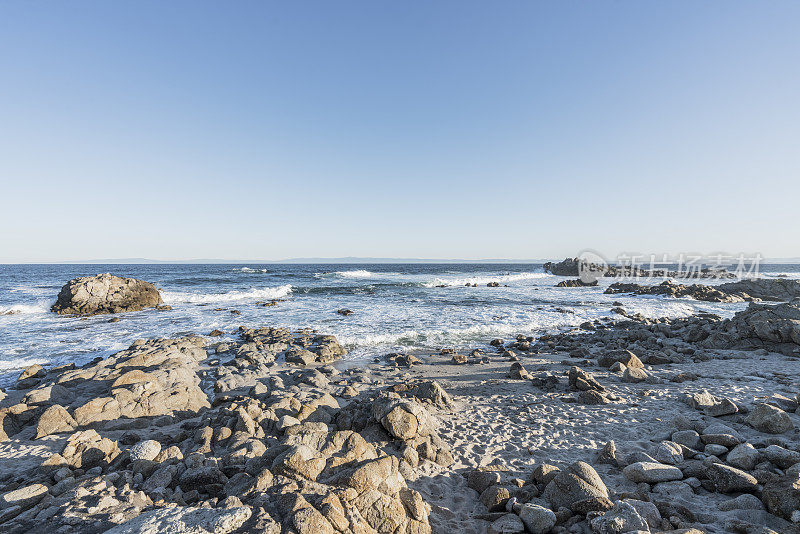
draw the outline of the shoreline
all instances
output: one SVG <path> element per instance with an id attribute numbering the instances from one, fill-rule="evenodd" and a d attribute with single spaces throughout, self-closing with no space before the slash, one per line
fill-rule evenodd
<path id="1" fill-rule="evenodd" d="M 444 346 L 438 355 L 422 350 L 349 362 L 335 337 L 306 330 L 242 327 L 224 339 L 193 336 L 136 340 L 129 348 L 80 366 L 29 367 L 0 398 L 0 528 L 7 532 L 149 532 L 153 530 L 292 533 L 341 532 L 551 532 L 555 534 L 625 532 L 612 525 L 653 533 L 800 532 L 800 491 L 791 488 L 800 479 L 800 305 L 753 303 L 727 320 L 705 313 L 677 319 L 649 319 L 633 314 L 589 321 L 565 332 L 491 340 L 461 353 Z"/>

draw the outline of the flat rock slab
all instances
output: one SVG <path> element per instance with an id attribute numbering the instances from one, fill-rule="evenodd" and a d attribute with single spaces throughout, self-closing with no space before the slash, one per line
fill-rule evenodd
<path id="1" fill-rule="evenodd" d="M 108 530 L 105 534 L 226 534 L 239 528 L 249 519 L 252 512 L 249 507 L 238 507 L 226 509 L 220 509 L 189 507 L 171 507 L 148 512 Z"/>

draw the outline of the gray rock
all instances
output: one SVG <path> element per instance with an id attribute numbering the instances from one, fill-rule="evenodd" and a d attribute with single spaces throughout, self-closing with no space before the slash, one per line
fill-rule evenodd
<path id="1" fill-rule="evenodd" d="M 718 505 L 719 510 L 723 511 L 742 510 L 764 510 L 764 504 L 754 495 L 745 493 L 735 498 L 723 502 Z"/>
<path id="2" fill-rule="evenodd" d="M 634 507 L 638 513 L 647 523 L 652 528 L 660 528 L 662 520 L 662 517 L 656 505 L 650 502 L 634 499 L 625 499 L 622 501 Z M 661 483 L 665 485 L 670 483 Z"/>
<path id="3" fill-rule="evenodd" d="M 590 465 L 584 462 L 575 462 L 567 468 L 559 472 L 547 485 L 542 495 L 553 508 L 568 507 L 576 501 L 597 497 L 609 498 L 607 488 L 598 474 Z"/>
<path id="4" fill-rule="evenodd" d="M 638 383 L 647 380 L 650 376 L 643 368 L 631 367 L 627 367 L 623 373 L 622 380 L 629 383 Z"/>
<path id="5" fill-rule="evenodd" d="M 252 513 L 250 507 L 217 508 L 173 507 L 154 510 L 140 515 L 106 531 L 106 534 L 159 534 L 163 533 L 176 534 L 226 534 L 240 528 L 250 517 Z"/>
<path id="6" fill-rule="evenodd" d="M 556 516 L 554 512 L 545 507 L 530 503 L 525 503 L 519 511 L 519 516 L 527 530 L 531 534 L 547 534 L 556 525 Z"/>
<path id="7" fill-rule="evenodd" d="M 707 476 L 715 485 L 718 492 L 726 493 L 754 491 L 758 485 L 758 481 L 751 475 L 737 468 L 722 464 L 715 463 L 708 466 L 706 472 Z"/>
<path id="8" fill-rule="evenodd" d="M 734 447 L 728 454 L 725 461 L 732 466 L 747 471 L 751 471 L 760 460 L 760 454 L 750 443 L 743 443 Z"/>
<path id="9" fill-rule="evenodd" d="M 762 493 L 762 500 L 768 512 L 791 521 L 796 511 L 800 509 L 800 475 L 791 476 L 786 475 L 782 477 L 768 482 L 764 486 Z"/>
<path id="10" fill-rule="evenodd" d="M 515 513 L 509 513 L 494 521 L 489 528 L 489 534 L 520 534 L 525 531 L 525 527 L 521 519 Z"/>
<path id="11" fill-rule="evenodd" d="M 722 445 L 711 443 L 706 445 L 703 452 L 708 455 L 719 457 L 721 457 L 728 452 L 728 448 Z"/>
<path id="12" fill-rule="evenodd" d="M 700 436 L 695 430 L 680 430 L 673 433 L 671 437 L 672 441 L 685 446 L 691 449 L 699 451 L 703 449 L 703 443 L 700 438 Z"/>
<path id="13" fill-rule="evenodd" d="M 683 460 L 683 453 L 680 445 L 676 443 L 668 441 L 662 441 L 657 447 L 654 455 L 656 460 L 661 463 L 672 465 L 680 464 Z"/>
<path id="14" fill-rule="evenodd" d="M 745 422 L 754 428 L 765 433 L 776 434 L 784 433 L 794 428 L 794 426 L 788 414 L 779 408 L 765 403 L 758 403 L 746 418 Z"/>
<path id="15" fill-rule="evenodd" d="M 800 452 L 786 449 L 777 445 L 770 445 L 760 452 L 766 459 L 782 469 L 786 469 L 800 462 Z"/>
<path id="16" fill-rule="evenodd" d="M 628 466 L 623 469 L 623 474 L 630 480 L 634 482 L 646 482 L 651 484 L 661 482 L 680 480 L 683 478 L 683 474 L 679 468 L 673 466 L 650 462 L 637 462 Z"/>
<path id="17" fill-rule="evenodd" d="M 472 488 L 480 494 L 490 486 L 499 484 L 501 480 L 500 472 L 495 471 L 479 470 L 477 469 L 469 473 L 467 483 L 468 487 Z"/>
<path id="18" fill-rule="evenodd" d="M 621 534 L 631 532 L 642 531 L 649 532 L 649 527 L 646 521 L 637 511 L 632 505 L 622 501 L 617 501 L 612 509 L 608 511 L 602 516 L 592 519 L 590 523 L 592 531 L 597 534 Z"/>

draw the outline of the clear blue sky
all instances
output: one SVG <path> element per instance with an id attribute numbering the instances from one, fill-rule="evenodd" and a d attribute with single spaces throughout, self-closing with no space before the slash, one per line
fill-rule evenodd
<path id="1" fill-rule="evenodd" d="M 213 2 L 207 1 L 0 2 L 0 173 L 3 227 L 0 231 L 0 262 L 120 257 L 266 259 L 294 257 L 377 256 L 436 258 L 561 258 L 589 246 L 604 252 L 759 252 L 772 257 L 800 256 L 800 2 L 643 2 L 639 1 L 543 2 Z"/>

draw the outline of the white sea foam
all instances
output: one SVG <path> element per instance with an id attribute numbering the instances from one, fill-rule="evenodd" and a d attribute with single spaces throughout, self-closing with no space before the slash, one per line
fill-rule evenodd
<path id="1" fill-rule="evenodd" d="M 247 267 L 241 267 L 243 268 L 236 269 L 234 270 L 244 273 L 266 273 L 269 271 L 266 269 L 255 269 Z"/>
<path id="2" fill-rule="evenodd" d="M 367 270 L 350 270 L 348 271 L 337 271 L 335 274 L 345 278 L 371 278 L 375 274 Z"/>
<path id="3" fill-rule="evenodd" d="M 35 303 L 20 303 L 8 305 L 6 306 L 0 305 L 0 316 L 8 316 L 20 314 L 39 314 L 48 312 L 52 303 L 44 301 L 42 301 Z"/>
<path id="4" fill-rule="evenodd" d="M 553 276 L 546 273 L 538 273 L 528 272 L 526 273 L 521 273 L 493 276 L 480 276 L 450 279 L 442 278 L 437 278 L 431 281 L 422 284 L 423 287 L 430 287 L 445 286 L 449 287 L 464 286 L 467 284 L 472 284 L 485 285 L 492 282 L 496 282 L 502 284 L 526 280 L 547 278 Z"/>
<path id="5" fill-rule="evenodd" d="M 175 303 L 212 303 L 237 302 L 264 299 L 275 299 L 284 297 L 288 295 L 292 292 L 292 286 L 287 284 L 282 286 L 262 288 L 255 288 L 244 291 L 232 291 L 224 293 L 199 293 L 177 292 L 165 292 L 162 294 L 164 302 L 172 304 Z"/>
<path id="6" fill-rule="evenodd" d="M 0 371 L 8 371 L 16 369 L 23 369 L 36 364 L 42 365 L 50 363 L 47 359 L 37 358 L 21 358 L 8 361 L 0 360 Z"/>

